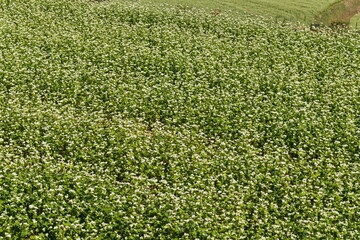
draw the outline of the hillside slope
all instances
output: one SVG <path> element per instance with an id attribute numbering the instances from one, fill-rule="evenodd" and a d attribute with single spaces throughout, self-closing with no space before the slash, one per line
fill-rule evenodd
<path id="1" fill-rule="evenodd" d="M 331 6 L 324 11 L 319 14 L 316 18 L 317 21 L 324 23 L 328 25 L 339 23 L 344 23 L 348 24 L 349 23 L 353 25 L 351 22 L 351 18 L 354 18 L 352 22 L 356 19 L 355 15 L 357 15 L 360 11 L 360 1 L 356 0 L 344 0 L 331 5 Z"/>
<path id="2" fill-rule="evenodd" d="M 353 17 L 352 18 L 350 21 L 350 26 L 351 26 L 356 29 L 359 29 L 360 27 L 360 14 L 358 14 Z"/>
<path id="3" fill-rule="evenodd" d="M 352 32 L 341 33 L 300 31 L 290 25 L 278 26 L 253 17 L 216 15 L 206 10 L 187 10 L 177 7 L 151 7 L 125 2 L 94 2 L 55 0 L 16 0 L 0 2 L 0 239 L 262 239 L 357 239 L 360 229 L 360 187 L 359 183 L 360 163 L 360 58 L 359 34 Z"/>
<path id="4" fill-rule="evenodd" d="M 198 1 L 190 0 L 140 0 L 141 3 L 164 3 L 173 5 L 182 4 L 180 5 L 216 9 L 242 11 L 262 16 L 273 17 L 279 20 L 289 20 L 295 22 L 312 23 L 315 16 L 327 9 L 332 4 L 340 0 L 322 0 L 318 1 L 308 0 L 295 0 L 291 1 L 283 0 L 216 0 L 196 0 Z"/>

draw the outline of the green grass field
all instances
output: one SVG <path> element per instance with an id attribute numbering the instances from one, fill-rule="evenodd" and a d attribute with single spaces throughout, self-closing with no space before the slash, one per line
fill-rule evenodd
<path id="1" fill-rule="evenodd" d="M 359 14 L 355 15 L 355 16 L 351 18 L 350 25 L 353 29 L 354 28 L 359 29 L 360 27 L 360 14 Z"/>
<path id="2" fill-rule="evenodd" d="M 214 15 L 210 9 L 193 9 L 117 1 L 100 2 L 61 0 L 15 0 L 0 2 L 0 239 L 12 240 L 23 239 L 65 240 L 80 239 L 317 239 L 358 239 L 360 231 L 360 76 L 360 35 L 355 31 L 312 31 L 247 15 Z"/>
<path id="3" fill-rule="evenodd" d="M 146 3 L 150 2 L 159 3 L 165 3 L 175 5 L 180 4 L 188 6 L 217 9 L 228 10 L 235 10 L 249 12 L 258 15 L 278 18 L 280 20 L 286 19 L 295 22 L 311 23 L 316 15 L 324 10 L 332 4 L 339 0 L 322 0 L 318 1 L 308 0 L 295 0 L 291 1 L 281 0 L 228 0 L 180 0 L 140 0 L 140 2 Z"/>

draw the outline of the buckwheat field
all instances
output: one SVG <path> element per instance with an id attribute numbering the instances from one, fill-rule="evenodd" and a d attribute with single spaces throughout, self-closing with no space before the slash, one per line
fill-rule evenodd
<path id="1" fill-rule="evenodd" d="M 177 6 L 146 6 L 133 2 L 116 1 L 98 2 L 67 0 L 2 0 L 0 4 L 0 239 L 360 239 L 360 38 L 358 32 L 351 30 L 339 31 L 323 30 L 315 32 L 289 24 L 277 24 L 265 18 L 243 15 L 215 14 L 211 11 Z"/>

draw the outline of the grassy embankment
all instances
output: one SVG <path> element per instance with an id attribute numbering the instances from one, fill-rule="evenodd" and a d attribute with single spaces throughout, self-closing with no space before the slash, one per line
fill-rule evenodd
<path id="1" fill-rule="evenodd" d="M 360 14 L 359 14 L 355 15 L 355 16 L 351 18 L 350 22 L 350 26 L 353 28 L 359 29 L 360 27 Z"/>
<path id="2" fill-rule="evenodd" d="M 181 8 L 147 7 L 118 2 L 93 3 L 76 1 L 18 0 L 0 2 L 0 239 L 240 239 L 244 238 L 295 239 L 355 239 L 359 237 L 360 201 L 360 145 L 360 58 L 359 35 L 354 32 L 339 33 L 298 31 L 289 26 L 278 26 L 253 17 L 217 15 L 205 10 L 185 10 Z"/>
<path id="3" fill-rule="evenodd" d="M 332 4 L 339 1 L 337 0 L 322 0 L 318 1 L 308 0 L 296 0 L 292 1 L 280 0 L 258 0 L 254 1 L 250 0 L 199 0 L 195 1 L 191 0 L 140 0 L 141 3 L 164 3 L 173 5 L 180 4 L 187 6 L 225 10 L 242 11 L 262 16 L 277 18 L 277 20 L 289 20 L 293 22 L 299 22 L 308 24 L 313 22 L 315 16 L 319 13 L 325 10 Z"/>
<path id="4" fill-rule="evenodd" d="M 360 11 L 360 1 L 358 0 L 344 0 L 333 4 L 330 6 L 324 11 L 320 13 L 319 14 L 316 18 L 316 22 L 321 22 L 327 25 L 338 24 L 343 24 L 348 25 L 353 28 L 357 28 L 356 21 L 357 17 L 356 16 Z"/>

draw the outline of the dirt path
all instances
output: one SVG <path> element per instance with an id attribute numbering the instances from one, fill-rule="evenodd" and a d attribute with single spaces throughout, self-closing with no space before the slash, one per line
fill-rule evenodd
<path id="1" fill-rule="evenodd" d="M 343 0 L 332 5 L 328 8 L 315 17 L 315 22 L 320 23 L 327 24 L 325 25 L 343 24 L 348 25 L 350 21 L 351 18 L 355 15 L 360 13 L 360 0 Z"/>

